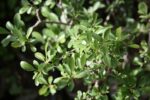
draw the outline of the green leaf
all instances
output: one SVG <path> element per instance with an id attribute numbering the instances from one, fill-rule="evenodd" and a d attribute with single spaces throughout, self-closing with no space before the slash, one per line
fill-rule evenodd
<path id="1" fill-rule="evenodd" d="M 1 42 L 5 48 L 12 40 L 16 39 L 14 38 L 10 35 L 8 35 L 8 36 L 1 41 Z"/>
<path id="2" fill-rule="evenodd" d="M 63 64 L 64 68 L 65 68 L 65 72 L 66 72 L 70 75 L 71 75 L 71 71 L 72 73 L 71 68 L 68 64 Z"/>
<path id="3" fill-rule="evenodd" d="M 103 58 L 105 64 L 109 67 L 113 66 L 111 64 L 111 59 L 109 55 L 107 54 L 105 54 Z"/>
<path id="4" fill-rule="evenodd" d="M 21 61 L 20 64 L 21 68 L 27 71 L 34 71 L 35 70 L 33 66 L 25 61 Z"/>
<path id="5" fill-rule="evenodd" d="M 80 72 L 75 75 L 74 74 L 74 78 L 78 78 L 76 79 L 82 78 L 88 75 L 89 73 L 89 71 L 87 70 Z"/>
<path id="6" fill-rule="evenodd" d="M 44 87 L 43 85 L 41 89 L 40 87 L 39 94 L 42 95 L 46 94 L 46 93 L 48 89 L 48 87 L 44 85 Z"/>
<path id="7" fill-rule="evenodd" d="M 46 36 L 51 38 L 54 37 L 55 33 L 50 29 L 46 28 L 45 27 L 42 31 L 45 36 L 46 34 Z"/>
<path id="8" fill-rule="evenodd" d="M 22 44 L 20 42 L 16 41 L 14 42 L 12 42 L 11 45 L 12 47 L 17 48 L 22 46 Z"/>
<path id="9" fill-rule="evenodd" d="M 44 76 L 40 74 L 37 78 L 38 82 L 41 84 L 47 84 L 47 82 L 45 78 L 43 77 Z"/>
<path id="10" fill-rule="evenodd" d="M 17 13 L 16 15 L 15 13 L 14 19 L 14 23 L 16 27 L 17 25 L 17 28 L 22 28 L 20 27 L 24 26 L 24 23 L 21 19 L 21 17 L 19 13 Z"/>
<path id="11" fill-rule="evenodd" d="M 34 31 L 32 33 L 32 38 L 33 36 L 36 40 L 37 41 L 44 42 L 42 35 L 38 32 Z"/>
<path id="12" fill-rule="evenodd" d="M 50 92 L 53 96 L 56 92 L 56 86 L 52 85 L 50 85 Z"/>
<path id="13" fill-rule="evenodd" d="M 27 13 L 27 11 L 29 8 L 29 6 L 24 6 L 19 10 L 19 14 L 24 14 L 26 11 Z"/>
<path id="14" fill-rule="evenodd" d="M 39 52 L 36 52 L 35 55 L 36 58 L 42 61 L 45 61 L 45 58 L 43 54 Z"/>
<path id="15" fill-rule="evenodd" d="M 49 15 L 49 11 L 48 7 L 45 7 L 45 6 L 41 8 L 41 13 L 44 17 L 48 17 Z"/>
<path id="16" fill-rule="evenodd" d="M 53 78 L 54 77 L 50 76 L 48 78 L 48 83 L 51 84 L 53 80 Z"/>
<path id="17" fill-rule="evenodd" d="M 58 39 L 58 42 L 63 43 L 65 42 L 65 34 L 61 34 Z"/>
<path id="18" fill-rule="evenodd" d="M 71 58 L 69 58 L 68 63 L 71 70 L 74 70 L 75 68 L 75 59 L 73 54 Z"/>
<path id="19" fill-rule="evenodd" d="M 116 35 L 118 39 L 118 40 L 122 40 L 122 28 L 120 27 L 116 29 Z"/>
<path id="20" fill-rule="evenodd" d="M 55 79 L 53 83 L 55 83 L 57 86 L 58 90 L 59 90 L 67 86 L 69 79 L 65 77 L 59 77 Z"/>
<path id="21" fill-rule="evenodd" d="M 37 50 L 37 48 L 35 46 L 31 45 L 30 44 L 30 48 L 32 52 L 36 52 Z"/>
<path id="22" fill-rule="evenodd" d="M 28 39 L 31 34 L 33 30 L 33 27 L 30 27 L 27 31 L 26 38 Z"/>
<path id="23" fill-rule="evenodd" d="M 31 13 L 33 9 L 32 5 L 27 11 L 27 14 L 31 14 Z"/>
<path id="24" fill-rule="evenodd" d="M 33 1 L 34 5 L 38 5 L 41 4 L 42 0 L 35 0 Z"/>
<path id="25" fill-rule="evenodd" d="M 96 2 L 93 6 L 88 9 L 88 10 L 90 13 L 94 13 L 97 9 L 102 8 L 106 7 L 105 6 L 105 5 L 98 1 L 99 2 Z"/>
<path id="26" fill-rule="evenodd" d="M 50 20 L 55 21 L 59 21 L 58 16 L 54 13 L 49 10 L 48 7 L 42 7 L 41 12 L 41 14 L 45 17 L 46 17 Z"/>
<path id="27" fill-rule="evenodd" d="M 146 3 L 144 2 L 140 2 L 138 5 L 138 13 L 141 14 L 147 14 L 148 12 L 148 8 Z"/>
<path id="28" fill-rule="evenodd" d="M 86 63 L 86 55 L 84 53 L 81 58 L 81 66 L 84 67 Z"/>
<path id="29" fill-rule="evenodd" d="M 60 47 L 58 43 L 56 46 L 57 47 L 57 51 L 60 53 L 62 53 L 63 52 L 61 47 Z"/>
<path id="30" fill-rule="evenodd" d="M 10 31 L 13 30 L 14 27 L 12 23 L 8 21 L 6 24 L 6 28 L 10 30 Z"/>
<path id="31" fill-rule="evenodd" d="M 77 66 L 81 68 L 82 67 L 81 64 L 81 59 L 79 58 L 77 58 Z"/>
<path id="32" fill-rule="evenodd" d="M 141 47 L 137 44 L 130 44 L 129 47 L 137 49 L 139 49 Z"/>
<path id="33" fill-rule="evenodd" d="M 68 84 L 67 90 L 70 92 L 73 90 L 75 85 L 73 80 L 70 80 L 70 82 Z"/>
<path id="34" fill-rule="evenodd" d="M 2 27 L 0 27 L 0 34 L 4 34 L 11 33 L 9 31 Z"/>
<path id="35" fill-rule="evenodd" d="M 58 22 L 59 21 L 58 17 L 55 13 L 49 12 L 49 16 L 48 17 L 50 20 Z"/>

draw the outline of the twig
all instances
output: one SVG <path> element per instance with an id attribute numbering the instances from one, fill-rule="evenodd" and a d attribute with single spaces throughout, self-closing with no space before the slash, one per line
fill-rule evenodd
<path id="1" fill-rule="evenodd" d="M 67 25 L 70 26 L 70 24 L 68 23 L 59 22 L 55 21 L 47 21 L 43 20 L 42 23 L 46 23 L 57 24 Z"/>
<path id="2" fill-rule="evenodd" d="M 38 26 L 41 22 L 41 20 L 39 14 L 39 9 L 36 9 L 36 12 L 37 22 L 27 30 L 29 30 L 29 32 L 27 32 L 27 36 L 26 34 L 27 40 L 29 38 L 34 28 Z M 30 30 L 31 30 L 32 31 L 30 31 Z"/>
<path id="3" fill-rule="evenodd" d="M 37 9 L 36 12 L 36 16 L 38 20 L 37 21 L 32 27 L 33 28 L 37 27 L 42 21 L 41 20 L 39 14 L 39 9 Z"/>
<path id="4" fill-rule="evenodd" d="M 56 24 L 60 24 L 65 25 L 72 26 L 72 25 L 71 21 L 70 23 L 66 23 L 54 21 L 49 21 L 41 20 L 40 16 L 39 15 L 39 8 L 38 10 L 37 8 L 36 13 L 37 20 L 36 23 L 32 26 L 29 28 L 32 29 L 29 33 L 28 32 L 26 36 L 28 39 L 31 34 L 34 28 L 35 28 L 41 24 L 43 23 L 47 23 Z"/>

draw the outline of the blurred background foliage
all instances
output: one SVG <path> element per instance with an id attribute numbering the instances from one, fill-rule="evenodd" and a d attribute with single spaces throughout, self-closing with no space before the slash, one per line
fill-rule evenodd
<path id="1" fill-rule="evenodd" d="M 149 41 L 150 23 L 150 14 L 147 12 L 150 11 L 150 7 L 145 5 L 150 5 L 150 1 L 148 0 L 89 0 L 85 1 L 83 0 L 84 2 L 83 6 L 86 8 L 89 8 L 89 6 L 94 5 L 98 1 L 102 2 L 103 4 L 97 8 L 96 12 L 99 16 L 99 20 L 102 25 L 108 25 L 108 24 L 112 25 L 112 28 L 113 32 L 117 31 L 115 32 L 132 33 L 128 35 L 129 40 L 125 42 L 127 42 L 127 44 L 130 44 L 127 49 L 127 55 L 124 57 L 129 56 L 128 63 L 130 67 L 128 70 L 124 71 L 120 69 L 117 69 L 123 73 L 123 74 L 131 76 L 131 78 L 126 80 L 127 81 L 134 81 L 133 76 L 136 75 L 137 79 L 143 83 L 138 82 L 144 86 L 148 86 L 144 89 L 139 91 L 143 91 L 141 96 L 136 96 L 141 100 L 148 100 L 150 97 L 150 86 L 149 88 L 150 83 L 149 79 L 150 75 L 149 70 L 150 72 L 150 58 L 149 45 L 150 39 Z M 38 94 L 38 88 L 34 85 L 34 81 L 30 78 L 32 77 L 32 73 L 23 71 L 20 67 L 19 63 L 22 59 L 26 59 L 30 60 L 31 58 L 32 53 L 30 52 L 21 53 L 21 50 L 15 49 L 14 49 L 8 45 L 7 47 L 3 47 L 1 43 L 0 46 L 0 100 L 10 100 L 8 99 L 15 100 L 71 100 L 72 98 L 72 94 L 68 92 L 64 89 L 60 91 L 53 96 L 50 95 L 46 97 L 40 96 Z M 15 13 L 18 11 L 21 6 L 21 2 L 18 0 L 1 0 L 0 3 L 0 25 L 1 27 L 5 27 L 6 21 L 12 21 Z M 25 16 L 24 20 L 29 20 L 33 18 L 30 16 Z M 123 90 L 119 90 L 118 95 L 123 95 L 120 93 L 126 92 L 125 88 L 123 92 Z M 4 34 L 5 35 L 1 35 L 0 40 L 4 39 L 7 36 Z M 145 66 L 143 70 L 137 68 L 137 66 Z M 137 91 L 132 91 L 134 95 L 138 95 Z M 78 92 L 78 96 L 83 94 L 87 96 L 88 97 L 86 94 Z M 76 5 L 75 8 L 79 9 L 80 6 Z M 32 21 L 28 22 L 30 24 L 34 22 L 34 18 Z M 116 85 L 113 81 L 109 83 Z M 93 91 L 99 91 L 94 88 Z M 119 98 L 116 100 L 124 100 L 120 98 Z M 64 2 L 68 2 L 70 1 L 64 0 Z M 92 11 L 93 9 L 91 8 L 92 9 L 88 11 Z M 53 75 L 57 74 L 59 73 L 53 73 L 55 74 Z M 29 0 L 30 2 L 33 0 Z M 111 96 L 109 99 L 111 100 Z M 121 87 L 124 88 L 126 87 Z M 81 97 L 76 97 L 79 98 Z"/>

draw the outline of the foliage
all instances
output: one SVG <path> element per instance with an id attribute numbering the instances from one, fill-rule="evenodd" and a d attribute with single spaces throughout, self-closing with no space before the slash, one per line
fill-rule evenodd
<path id="1" fill-rule="evenodd" d="M 21 68 L 27 71 L 31 71 L 34 75 L 32 77 L 35 83 L 35 85 L 41 87 L 38 94 L 46 96 L 50 94 L 54 95 L 58 91 L 65 89 L 70 92 L 74 90 L 78 81 L 81 81 L 85 87 L 85 89 L 78 90 L 75 100 L 106 100 L 110 98 L 118 100 L 138 99 L 150 92 L 150 83 L 149 79 L 150 63 L 149 64 L 150 56 L 149 44 L 150 42 L 150 22 L 149 24 L 150 15 L 148 6 L 149 2 L 147 1 L 138 1 L 137 9 L 134 13 L 130 12 L 134 5 L 134 0 L 88 0 L 90 1 L 82 0 L 61 0 L 57 1 L 53 0 L 22 0 L 22 6 L 15 15 L 13 22 L 7 21 L 6 26 L 7 29 L 0 27 L 0 32 L 8 35 L 2 41 L 3 46 L 11 45 L 14 48 L 21 49 L 22 53 L 33 52 L 32 60 L 27 60 L 23 59 L 20 63 Z M 61 75 L 57 76 L 53 75 L 53 72 L 57 72 Z M 134 17 L 135 13 L 139 16 Z"/>

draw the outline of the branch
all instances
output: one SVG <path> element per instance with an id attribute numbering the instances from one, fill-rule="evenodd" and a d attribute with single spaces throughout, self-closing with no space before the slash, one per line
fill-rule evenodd
<path id="1" fill-rule="evenodd" d="M 55 21 L 49 21 L 41 20 L 40 16 L 39 15 L 39 9 L 36 9 L 36 16 L 37 20 L 35 24 L 30 27 L 30 29 L 32 29 L 29 33 L 28 32 L 26 36 L 28 39 L 34 29 L 35 28 L 41 24 L 43 23 L 47 23 L 56 24 L 60 24 L 70 26 L 72 26 L 72 22 L 68 23 L 59 22 Z"/>
<path id="2" fill-rule="evenodd" d="M 41 22 L 41 20 L 39 14 L 39 9 L 37 9 L 36 12 L 36 16 L 38 20 L 37 21 L 32 27 L 33 28 L 37 27 Z"/>
<path id="3" fill-rule="evenodd" d="M 70 26 L 73 24 L 67 23 L 60 22 L 54 21 L 47 21 L 43 20 L 42 23 L 47 23 L 56 24 L 60 24 Z"/>
<path id="4" fill-rule="evenodd" d="M 39 9 L 36 9 L 36 13 L 37 21 L 35 24 L 28 29 L 30 31 L 26 33 L 28 34 L 26 35 L 27 39 L 29 38 L 34 28 L 38 26 L 41 22 L 41 20 L 39 14 Z M 31 28 L 31 32 L 30 30 Z"/>

